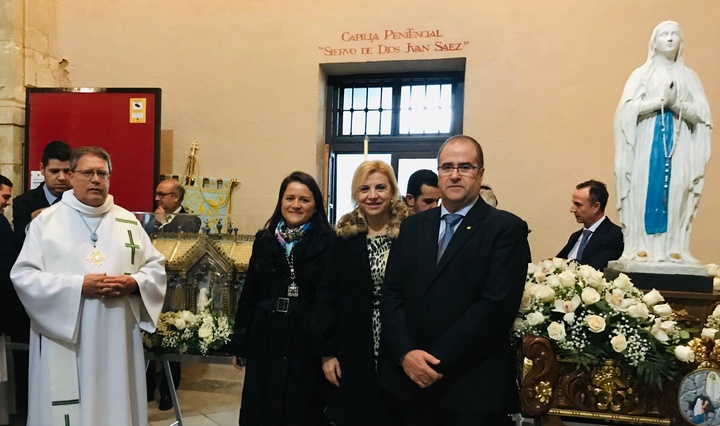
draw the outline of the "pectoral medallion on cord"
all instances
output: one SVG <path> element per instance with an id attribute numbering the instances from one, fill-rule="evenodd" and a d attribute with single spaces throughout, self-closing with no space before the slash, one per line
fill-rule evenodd
<path id="1" fill-rule="evenodd" d="M 88 256 L 86 259 L 91 263 L 95 265 L 95 266 L 99 266 L 107 259 L 107 255 L 96 249 L 94 249 Z"/>

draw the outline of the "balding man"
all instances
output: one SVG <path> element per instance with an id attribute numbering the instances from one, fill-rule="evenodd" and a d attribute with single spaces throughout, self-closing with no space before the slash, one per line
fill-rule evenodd
<path id="1" fill-rule="evenodd" d="M 201 221 L 197 216 L 188 215 L 186 210 L 182 207 L 185 191 L 184 187 L 176 180 L 168 179 L 160 182 L 156 188 L 155 195 L 155 201 L 157 205 L 154 216 L 145 226 L 146 231 L 150 234 L 157 232 L 173 232 L 196 233 L 200 231 Z"/>

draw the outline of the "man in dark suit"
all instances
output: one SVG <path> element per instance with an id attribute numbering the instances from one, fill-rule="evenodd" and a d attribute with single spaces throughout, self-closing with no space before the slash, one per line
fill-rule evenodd
<path id="1" fill-rule="evenodd" d="M 560 258 L 574 259 L 583 264 L 589 265 L 598 270 L 602 271 L 607 265 L 609 261 L 619 259 L 622 254 L 624 247 L 623 236 L 621 228 L 610 221 L 604 213 L 608 198 L 608 192 L 604 183 L 596 180 L 590 180 L 578 184 L 572 198 L 572 205 L 570 212 L 574 215 L 577 222 L 583 224 L 584 228 L 571 235 L 565 247 L 556 256 Z"/>
<path id="2" fill-rule="evenodd" d="M 9 336 L 11 342 L 28 342 L 29 332 L 29 320 L 22 304 L 19 299 L 10 279 L 10 271 L 17 257 L 18 252 L 13 231 L 8 220 L 3 214 L 6 207 L 11 205 L 12 182 L 6 176 L 0 175 L 0 335 L 5 335 L 6 341 Z M 17 417 L 25 416 L 27 409 L 28 383 L 28 352 L 24 350 L 13 350 L 14 380 L 15 388 L 8 391 L 15 395 Z M 11 417 L 11 425 L 13 421 Z"/>
<path id="3" fill-rule="evenodd" d="M 173 232 L 196 233 L 200 231 L 201 222 L 200 218 L 196 216 L 188 215 L 186 210 L 182 207 L 185 191 L 184 187 L 176 180 L 168 179 L 160 182 L 156 188 L 155 196 L 155 200 L 157 207 L 152 218 L 146 223 L 145 228 L 149 235 L 156 232 Z"/>
<path id="4" fill-rule="evenodd" d="M 454 425 L 513 425 L 508 413 L 518 412 L 517 365 L 516 352 L 511 349 L 510 331 L 520 304 L 530 253 L 527 237 L 528 227 L 524 221 L 510 213 L 489 207 L 479 196 L 484 172 L 483 152 L 478 142 L 466 135 L 450 137 L 441 147 L 438 157 L 439 184 L 443 206 L 411 216 L 402 223 L 398 240 L 391 250 L 382 291 L 381 307 L 382 329 L 388 343 L 388 361 L 381 365 L 381 384 L 399 400 L 405 424 L 417 426 Z"/>
<path id="5" fill-rule="evenodd" d="M 40 171 L 44 178 L 44 183 L 34 189 L 27 191 L 15 198 L 13 209 L 13 221 L 16 244 L 19 252 L 24 242 L 26 229 L 31 220 L 35 218 L 42 210 L 50 206 L 61 197 L 63 192 L 71 188 L 70 181 L 68 177 L 70 170 L 69 161 L 72 150 L 68 144 L 62 141 L 56 140 L 48 143 L 44 149 L 41 158 Z"/>
<path id="6" fill-rule="evenodd" d="M 185 191 L 182 185 L 176 180 L 169 179 L 161 181 L 156 188 L 155 195 L 156 209 L 153 216 L 144 227 L 148 234 L 160 232 L 175 232 L 196 233 L 200 231 L 201 220 L 196 216 L 188 215 L 182 205 Z M 157 384 L 160 396 L 158 405 L 159 409 L 164 411 L 173 408 L 166 376 L 163 371 Z M 154 361 L 149 363 L 146 376 L 148 400 L 154 400 L 154 393 L 156 385 L 156 366 Z M 181 367 L 179 362 L 169 362 L 175 389 L 179 387 L 181 376 Z"/>

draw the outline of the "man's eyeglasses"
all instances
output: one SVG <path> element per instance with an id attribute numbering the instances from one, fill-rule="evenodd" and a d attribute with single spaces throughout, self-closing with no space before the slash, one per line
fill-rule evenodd
<path id="1" fill-rule="evenodd" d="M 106 171 L 102 170 L 75 170 L 74 173 L 78 174 L 81 179 L 86 181 L 90 181 L 93 177 L 93 174 L 97 176 L 98 180 L 104 181 L 108 179 L 110 175 L 110 173 Z"/>
<path id="2" fill-rule="evenodd" d="M 438 173 L 441 175 L 451 175 L 453 172 L 453 170 L 457 170 L 460 175 L 468 176 L 473 174 L 474 170 L 478 169 L 479 167 L 468 164 L 463 164 L 456 166 L 449 164 L 444 164 L 438 167 Z"/>
<path id="3" fill-rule="evenodd" d="M 172 192 L 167 193 L 161 192 L 155 192 L 155 196 L 158 197 L 163 198 L 166 196 L 171 195 L 175 195 L 178 193 Z"/>

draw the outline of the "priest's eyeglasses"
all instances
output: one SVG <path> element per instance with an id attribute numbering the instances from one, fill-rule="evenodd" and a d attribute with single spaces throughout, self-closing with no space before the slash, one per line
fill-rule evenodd
<path id="1" fill-rule="evenodd" d="M 96 175 L 99 180 L 104 181 L 108 179 L 110 174 L 109 172 L 102 170 L 77 170 L 73 173 L 77 173 L 82 180 L 88 181 L 92 180 L 93 176 Z"/>
<path id="2" fill-rule="evenodd" d="M 460 175 L 467 176 L 472 175 L 474 171 L 479 168 L 468 163 L 461 164 L 456 166 L 449 163 L 439 165 L 438 170 L 438 174 L 446 176 L 452 174 L 454 170 L 457 170 Z"/>

